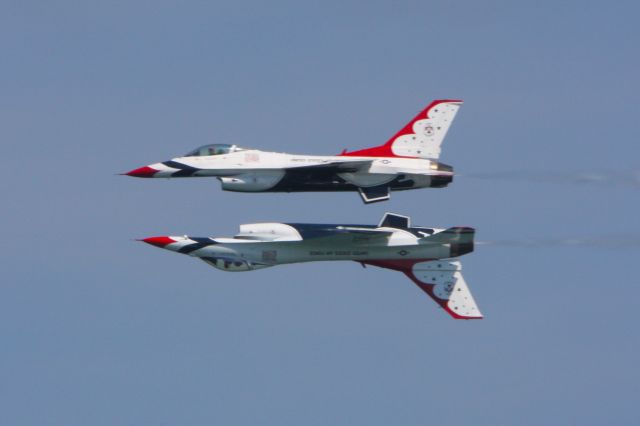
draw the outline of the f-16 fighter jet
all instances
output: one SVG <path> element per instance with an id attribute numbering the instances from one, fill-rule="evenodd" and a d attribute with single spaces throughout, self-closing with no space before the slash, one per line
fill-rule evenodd
<path id="1" fill-rule="evenodd" d="M 480 319 L 482 316 L 461 273 L 461 263 L 457 258 L 474 250 L 474 228 L 456 227 L 440 229 L 411 226 L 409 217 L 387 213 L 378 225 L 362 225 L 259 223 L 241 225 L 239 234 L 232 238 L 203 238 L 183 236 L 164 236 L 152 237 L 140 240 L 152 245 L 201 259 L 208 264 L 223 271 L 249 271 L 283 264 L 316 261 L 351 260 L 366 265 L 371 265 L 403 272 L 447 312 L 456 319 Z"/>
<path id="2" fill-rule="evenodd" d="M 243 192 L 354 191 L 358 191 L 366 204 L 390 199 L 390 191 L 432 187 L 437 188 L 445 187 L 453 180 L 453 168 L 438 161 L 443 140 L 463 101 L 457 100 L 435 100 L 383 145 L 351 152 L 344 151 L 338 156 L 313 156 L 259 151 L 226 144 L 215 144 L 202 146 L 180 157 L 136 169 L 124 174 L 131 176 L 149 178 L 196 177 L 218 177 L 223 190 Z"/>

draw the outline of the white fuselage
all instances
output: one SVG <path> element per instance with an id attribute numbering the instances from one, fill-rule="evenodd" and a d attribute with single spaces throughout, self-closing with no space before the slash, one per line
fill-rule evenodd
<path id="1" fill-rule="evenodd" d="M 236 256 L 253 263 L 270 263 L 274 265 L 293 263 L 316 261 L 356 260 L 355 261 L 386 259 L 390 260 L 399 259 L 435 259 L 451 257 L 449 245 L 421 245 L 417 242 L 394 246 L 364 246 L 356 244 L 326 244 L 310 241 L 284 242 L 257 242 L 253 241 L 237 242 L 218 238 L 219 245 L 210 246 L 202 249 L 190 255 L 199 257 Z"/>
<path id="2" fill-rule="evenodd" d="M 411 188 L 431 187 L 431 176 L 453 175 L 453 172 L 438 171 L 438 161 L 419 158 L 387 157 L 318 156 L 300 155 L 262 151 L 250 149 L 219 155 L 177 157 L 168 162 L 152 164 L 152 168 L 158 170 L 154 177 L 175 177 L 179 176 L 208 177 L 216 177 L 220 179 L 225 190 L 249 192 L 270 190 L 280 183 L 288 172 L 301 172 L 308 168 L 313 172 L 313 166 L 348 164 L 356 162 L 364 162 L 369 163 L 354 170 L 338 171 L 335 174 L 346 182 L 357 187 L 368 187 L 387 184 L 401 175 L 413 181 Z M 183 165 L 195 169 L 189 173 L 179 174 Z"/>
<path id="3" fill-rule="evenodd" d="M 173 236 L 166 238 L 163 248 L 203 259 L 214 266 L 224 270 L 235 271 L 249 270 L 282 264 L 316 261 L 350 260 L 357 261 L 416 259 L 439 259 L 453 257 L 462 254 L 451 249 L 455 239 L 442 240 L 432 237 L 444 231 L 440 229 L 420 228 L 401 229 L 382 227 L 365 227 L 354 225 L 328 225 L 329 228 L 305 224 L 259 223 L 253 224 L 241 225 L 240 233 L 232 238 L 197 238 Z"/>
<path id="4" fill-rule="evenodd" d="M 200 177 L 211 176 L 219 179 L 223 190 L 239 192 L 316 192 L 357 191 L 365 203 L 370 203 L 388 200 L 392 191 L 406 190 L 420 188 L 443 188 L 453 181 L 453 168 L 438 161 L 443 140 L 462 102 L 458 100 L 443 99 L 432 102 L 383 145 L 347 152 L 332 156 L 299 155 L 246 149 L 232 144 L 210 144 L 199 147 L 185 155 L 132 170 L 125 175 L 147 178 Z"/>

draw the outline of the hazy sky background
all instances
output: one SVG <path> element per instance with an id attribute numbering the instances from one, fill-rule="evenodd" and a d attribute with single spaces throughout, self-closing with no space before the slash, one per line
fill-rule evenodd
<path id="1" fill-rule="evenodd" d="M 2 1 L 0 17 L 0 139 L 5 156 L 1 173 L 0 425 L 228 425 L 549 424 L 637 424 L 640 395 L 638 312 L 640 289 L 637 271 L 640 237 L 638 100 L 640 96 L 639 9 L 636 2 L 379 2 L 179 2 L 175 1 L 54 2 Z M 479 321 L 454 321 L 402 274 L 349 262 L 297 264 L 238 274 L 224 273 L 194 260 L 132 241 L 154 235 L 231 236 L 240 224 L 258 221 L 377 223 L 385 210 L 410 215 L 417 226 L 476 226 L 480 241 L 514 241 L 512 245 L 482 246 L 463 258 L 464 274 L 486 319 Z M 461 174 L 448 189 L 393 193 L 390 202 L 364 206 L 356 193 L 244 194 L 222 192 L 216 179 L 144 180 L 115 175 L 216 141 L 291 153 L 328 154 L 382 144 L 432 99 L 445 97 L 466 100 L 445 142 L 441 159 Z M 585 246 L 553 246 L 566 238 L 589 238 Z M 518 244 L 529 239 L 550 244 Z"/>

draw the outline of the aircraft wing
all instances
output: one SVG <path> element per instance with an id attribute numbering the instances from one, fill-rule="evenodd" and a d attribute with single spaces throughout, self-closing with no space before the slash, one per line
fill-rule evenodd
<path id="1" fill-rule="evenodd" d="M 361 171 L 368 168 L 374 160 L 359 160 L 355 161 L 337 161 L 322 163 L 306 163 L 302 162 L 297 165 L 286 167 L 264 167 L 252 169 L 259 172 L 266 171 L 278 171 L 283 170 L 292 173 L 300 174 L 300 179 L 306 179 L 306 176 L 310 176 L 320 174 L 329 175 L 333 175 L 337 173 L 353 173 Z M 228 170 L 220 170 L 218 174 L 226 176 L 234 176 L 247 173 L 248 169 L 230 169 Z"/>
<path id="2" fill-rule="evenodd" d="M 336 161 L 317 164 L 318 163 L 305 164 L 303 163 L 299 165 L 284 168 L 284 170 L 305 170 L 332 173 L 352 173 L 357 172 L 369 167 L 373 162 L 373 160 L 358 160 L 354 161 Z"/>
<path id="3" fill-rule="evenodd" d="M 369 245 L 379 243 L 386 243 L 388 239 L 393 233 L 393 231 L 354 225 L 327 225 L 305 224 L 288 224 L 296 229 L 304 241 L 315 241 L 319 243 L 343 244 L 356 245 L 360 244 Z"/>
<path id="4" fill-rule="evenodd" d="M 374 160 L 359 160 L 355 161 L 347 161 L 331 162 L 320 164 L 302 165 L 283 169 L 291 173 L 299 174 L 298 179 L 303 180 L 308 178 L 310 173 L 317 177 L 318 174 L 329 176 L 341 173 L 355 173 L 368 170 Z M 388 183 L 369 187 L 359 187 L 358 191 L 362 199 L 366 204 L 388 200 L 390 197 L 390 188 Z"/>
<path id="5" fill-rule="evenodd" d="M 420 261 L 410 260 L 368 261 L 363 263 L 403 272 L 421 289 L 426 293 L 448 313 L 455 319 L 482 319 L 483 317 L 465 281 L 461 272 L 462 267 L 460 261 L 454 259 L 452 260 Z"/>
<path id="6" fill-rule="evenodd" d="M 336 225 L 293 223 L 258 223 L 240 225 L 240 231 L 233 239 L 251 240 L 267 242 L 305 241 L 311 241 L 320 243 L 343 244 L 369 244 L 377 242 L 386 242 L 393 231 L 358 225 Z M 224 241 L 219 238 L 215 241 Z"/>

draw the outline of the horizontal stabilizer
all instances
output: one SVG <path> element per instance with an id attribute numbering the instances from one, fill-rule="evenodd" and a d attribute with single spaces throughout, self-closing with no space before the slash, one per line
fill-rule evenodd
<path id="1" fill-rule="evenodd" d="M 420 240 L 420 244 L 448 244 L 450 247 L 450 257 L 458 257 L 474 251 L 474 243 L 475 229 L 468 227 L 452 227 Z"/>
<path id="2" fill-rule="evenodd" d="M 475 234 L 475 229 L 468 227 L 451 227 L 435 234 L 425 239 L 425 243 L 456 243 L 458 244 L 473 243 L 474 238 Z"/>

